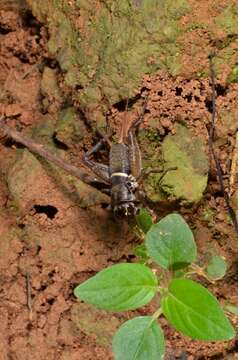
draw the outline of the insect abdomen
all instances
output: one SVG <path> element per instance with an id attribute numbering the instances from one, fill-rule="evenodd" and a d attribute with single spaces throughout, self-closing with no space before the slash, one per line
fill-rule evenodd
<path id="1" fill-rule="evenodd" d="M 110 176 L 115 173 L 124 173 L 129 175 L 130 171 L 130 166 L 128 152 L 128 147 L 124 144 L 119 143 L 121 144 L 113 144 L 110 150 L 109 174 Z"/>

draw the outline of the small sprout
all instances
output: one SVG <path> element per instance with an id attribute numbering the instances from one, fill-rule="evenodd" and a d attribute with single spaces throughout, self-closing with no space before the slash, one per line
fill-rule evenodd
<path id="1" fill-rule="evenodd" d="M 103 270 L 85 282 L 76 287 L 74 291 L 75 296 L 84 301 L 106 310 L 115 311 L 124 311 L 136 309 L 147 304 L 156 296 L 160 296 L 160 306 L 152 316 L 140 316 L 125 322 L 118 330 L 113 339 L 113 352 L 116 360 L 163 360 L 165 351 L 165 344 L 163 331 L 158 323 L 161 313 L 172 326 L 183 334 L 193 339 L 213 341 L 221 340 L 226 341 L 235 337 L 235 331 L 216 298 L 204 287 L 187 277 L 195 272 L 213 280 L 224 276 L 226 269 L 226 263 L 223 258 L 217 256 L 213 257 L 205 270 L 194 263 L 196 256 L 196 246 L 192 232 L 183 218 L 177 214 L 170 214 L 154 225 L 148 212 L 144 209 L 137 219 L 137 223 L 144 232 L 145 236 L 145 244 L 136 248 L 135 253 L 148 262 L 148 255 L 157 264 L 156 268 L 151 269 L 143 264 L 127 263 L 114 265 Z M 225 310 L 238 315 L 238 308 L 231 305 L 226 305 Z"/>
<path id="2" fill-rule="evenodd" d="M 218 280 L 222 278 L 223 278 L 226 273 L 227 269 L 227 264 L 224 257 L 218 256 L 216 255 L 211 258 L 209 263 L 206 268 L 205 271 L 209 279 L 210 278 L 212 280 Z"/>

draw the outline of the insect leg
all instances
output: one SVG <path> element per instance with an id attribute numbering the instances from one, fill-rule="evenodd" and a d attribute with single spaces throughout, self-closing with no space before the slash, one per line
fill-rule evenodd
<path id="1" fill-rule="evenodd" d="M 4 117 L 0 117 L 0 128 L 7 136 L 11 138 L 15 141 L 23 145 L 27 148 L 32 152 L 40 156 L 50 162 L 51 162 L 82 181 L 100 190 L 108 187 L 108 184 L 104 183 L 96 178 L 87 174 L 83 172 L 75 166 L 71 165 L 66 162 L 60 157 L 52 153 L 42 145 L 30 139 L 23 136 L 20 132 L 15 130 L 11 128 L 2 121 Z"/>
<path id="2" fill-rule="evenodd" d="M 177 167 L 171 167 L 166 169 L 158 168 L 151 168 L 147 169 L 144 171 L 142 171 L 140 176 L 138 180 L 138 183 L 140 183 L 148 176 L 153 173 L 162 173 L 159 182 L 161 182 L 165 175 L 170 171 L 178 170 L 177 169 Z"/>
<path id="3" fill-rule="evenodd" d="M 136 136 L 134 131 L 129 131 L 127 139 L 128 143 L 129 160 L 130 164 L 130 170 L 132 175 L 137 179 L 140 177 L 142 169 L 142 163 L 141 154 L 138 142 L 137 141 Z"/>
<path id="4" fill-rule="evenodd" d="M 109 167 L 107 165 L 96 162 L 92 160 L 90 160 L 90 156 L 95 153 L 99 151 L 102 148 L 106 141 L 107 140 L 103 138 L 91 149 L 84 154 L 83 156 L 83 160 L 86 165 L 98 176 L 104 181 L 108 184 L 110 181 L 109 171 Z"/>
<path id="5" fill-rule="evenodd" d="M 136 132 L 139 126 L 143 120 L 147 105 L 148 101 L 148 95 L 145 100 L 141 114 L 138 117 L 132 124 L 128 132 L 127 139 L 128 146 L 129 152 L 129 157 L 131 170 L 131 174 L 137 179 L 141 176 L 142 168 L 142 162 L 140 149 L 137 140 L 136 136 Z"/>

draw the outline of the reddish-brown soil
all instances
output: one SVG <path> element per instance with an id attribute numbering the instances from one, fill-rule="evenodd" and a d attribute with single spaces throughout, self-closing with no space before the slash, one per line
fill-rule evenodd
<path id="1" fill-rule="evenodd" d="M 0 360 L 42 360 L 71 360 L 112 359 L 110 347 L 111 337 L 119 323 L 134 316 L 132 312 L 124 314 L 108 314 L 77 306 L 77 302 L 73 295 L 73 290 L 76 285 L 107 266 L 122 261 L 130 261 L 134 258 L 133 249 L 138 241 L 126 222 L 116 222 L 107 210 L 99 206 L 86 209 L 80 208 L 71 193 L 67 194 L 55 181 L 53 176 L 47 172 L 27 189 L 22 200 L 22 211 L 16 211 L 12 208 L 6 179 L 16 159 L 17 146 L 1 134 L 0 155 L 0 233 L 1 237 L 0 256 Z M 46 46 L 46 32 L 28 12 L 20 15 L 15 10 L 0 10 L 0 113 L 9 117 L 8 124 L 25 132 L 42 120 L 45 114 L 55 114 L 60 105 L 57 99 L 50 99 L 47 107 L 40 90 L 40 84 L 44 65 L 57 69 L 53 60 L 48 57 Z M 207 125 L 210 120 L 211 91 L 209 81 L 205 80 L 189 80 L 181 77 L 173 78 L 160 71 L 154 78 L 144 78 L 144 85 L 150 89 L 148 107 L 143 126 L 150 126 L 157 129 L 162 137 L 169 132 L 174 130 L 174 122 L 179 121 L 186 122 L 193 132 L 207 140 Z M 181 208 L 180 212 L 185 216 L 194 231 L 201 260 L 214 251 L 226 257 L 229 269 L 225 278 L 213 285 L 205 283 L 221 302 L 228 301 L 238 306 L 237 273 L 238 245 L 236 236 L 224 206 L 224 200 L 217 183 L 215 165 L 211 162 L 208 188 L 200 205 L 191 210 Z M 162 318 L 162 325 L 166 334 L 167 344 L 166 359 L 238 359 L 238 345 L 236 341 L 213 343 L 193 341 L 178 334 Z M 224 174 L 228 177 L 233 153 L 235 125 L 229 129 L 219 126 L 217 132 L 222 142 L 218 152 Z M 226 109 L 238 112 L 237 85 L 226 86 L 221 79 L 217 79 L 220 88 L 217 101 L 218 111 Z M 66 155 L 73 163 L 80 164 L 76 156 L 77 151 L 83 147 L 88 148 L 93 141 L 90 131 L 78 149 L 76 144 L 66 151 Z M 204 216 L 204 209 L 212 209 L 216 214 L 209 226 Z M 122 114 L 115 108 L 112 123 L 117 128 Z M 87 318 L 83 324 L 81 312 L 93 313 L 91 323 Z M 153 310 L 153 304 L 135 313 L 144 314 Z M 106 334 L 101 344 L 97 339 L 97 331 Z M 237 325 L 238 320 L 231 315 L 232 324 Z M 101 328 L 94 327 L 97 322 L 101 324 Z M 155 123 L 154 118 L 160 119 Z"/>

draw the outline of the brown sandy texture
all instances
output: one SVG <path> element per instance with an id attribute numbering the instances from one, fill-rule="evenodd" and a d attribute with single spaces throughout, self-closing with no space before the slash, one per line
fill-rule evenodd
<path id="1" fill-rule="evenodd" d="M 139 311 L 122 314 L 113 314 L 104 312 L 76 301 L 73 295 L 74 287 L 107 266 L 120 262 L 135 260 L 133 250 L 138 241 L 126 222 L 115 220 L 103 206 L 98 205 L 101 195 L 69 177 L 1 135 L 0 153 L 0 355 L 1 360 L 112 360 L 111 340 L 116 328 L 124 321 L 136 314 L 143 315 L 155 309 L 153 303 Z M 47 53 L 47 30 L 26 10 L 18 13 L 15 7 L 9 6 L 0 11 L 0 114 L 8 116 L 8 124 L 30 136 L 34 128 L 41 126 L 41 133 L 33 133 L 71 163 L 81 166 L 80 154 L 96 142 L 89 126 L 84 127 L 84 136 L 79 143 L 75 140 L 53 141 L 58 112 L 68 99 L 69 91 L 65 100 L 63 90 L 58 88 L 62 74 L 57 64 Z M 206 143 L 206 153 L 209 154 L 207 143 L 207 125 L 210 121 L 211 91 L 209 82 L 206 78 L 196 79 L 189 76 L 194 71 L 191 59 L 186 52 L 183 60 L 184 64 L 183 73 L 176 77 L 172 77 L 162 70 L 152 77 L 144 75 L 143 84 L 150 91 L 143 129 L 156 132 L 162 140 L 169 133 L 173 133 L 177 122 L 185 124 L 195 136 L 201 137 Z M 183 207 L 179 209 L 194 230 L 201 263 L 212 254 L 224 255 L 228 263 L 228 272 L 224 279 L 212 284 L 204 283 L 223 303 L 228 300 L 238 307 L 237 272 L 238 242 L 224 206 L 224 200 L 217 184 L 215 168 L 211 162 L 208 186 L 201 203 L 191 210 Z M 221 75 L 217 80 L 217 105 L 220 116 L 217 124 L 216 147 L 225 177 L 225 186 L 229 190 L 229 177 L 238 122 L 238 83 L 226 85 Z M 213 343 L 193 341 L 178 334 L 162 318 L 161 322 L 166 335 L 166 360 L 178 359 L 199 360 L 237 359 L 237 341 Z M 208 41 L 201 29 L 190 33 L 183 46 L 193 43 L 203 46 Z M 117 129 L 125 113 L 117 105 L 112 110 L 109 119 L 112 128 Z M 209 22 L 208 11 L 197 3 L 197 14 Z M 133 118 L 140 112 L 142 102 L 140 98 L 129 115 Z M 205 54 L 196 54 L 194 61 L 209 65 Z M 51 124 L 51 137 L 44 131 L 46 122 Z M 233 195 L 238 191 L 236 177 L 231 191 Z M 106 152 L 102 152 L 98 161 L 107 161 Z M 90 207 L 81 206 L 85 195 L 87 204 L 93 203 Z M 232 323 L 237 327 L 238 319 L 231 315 Z M 190 19 L 186 15 L 181 21 L 184 26 Z M 146 150 L 142 139 L 142 156 Z M 158 218 L 163 213 L 157 211 Z"/>

